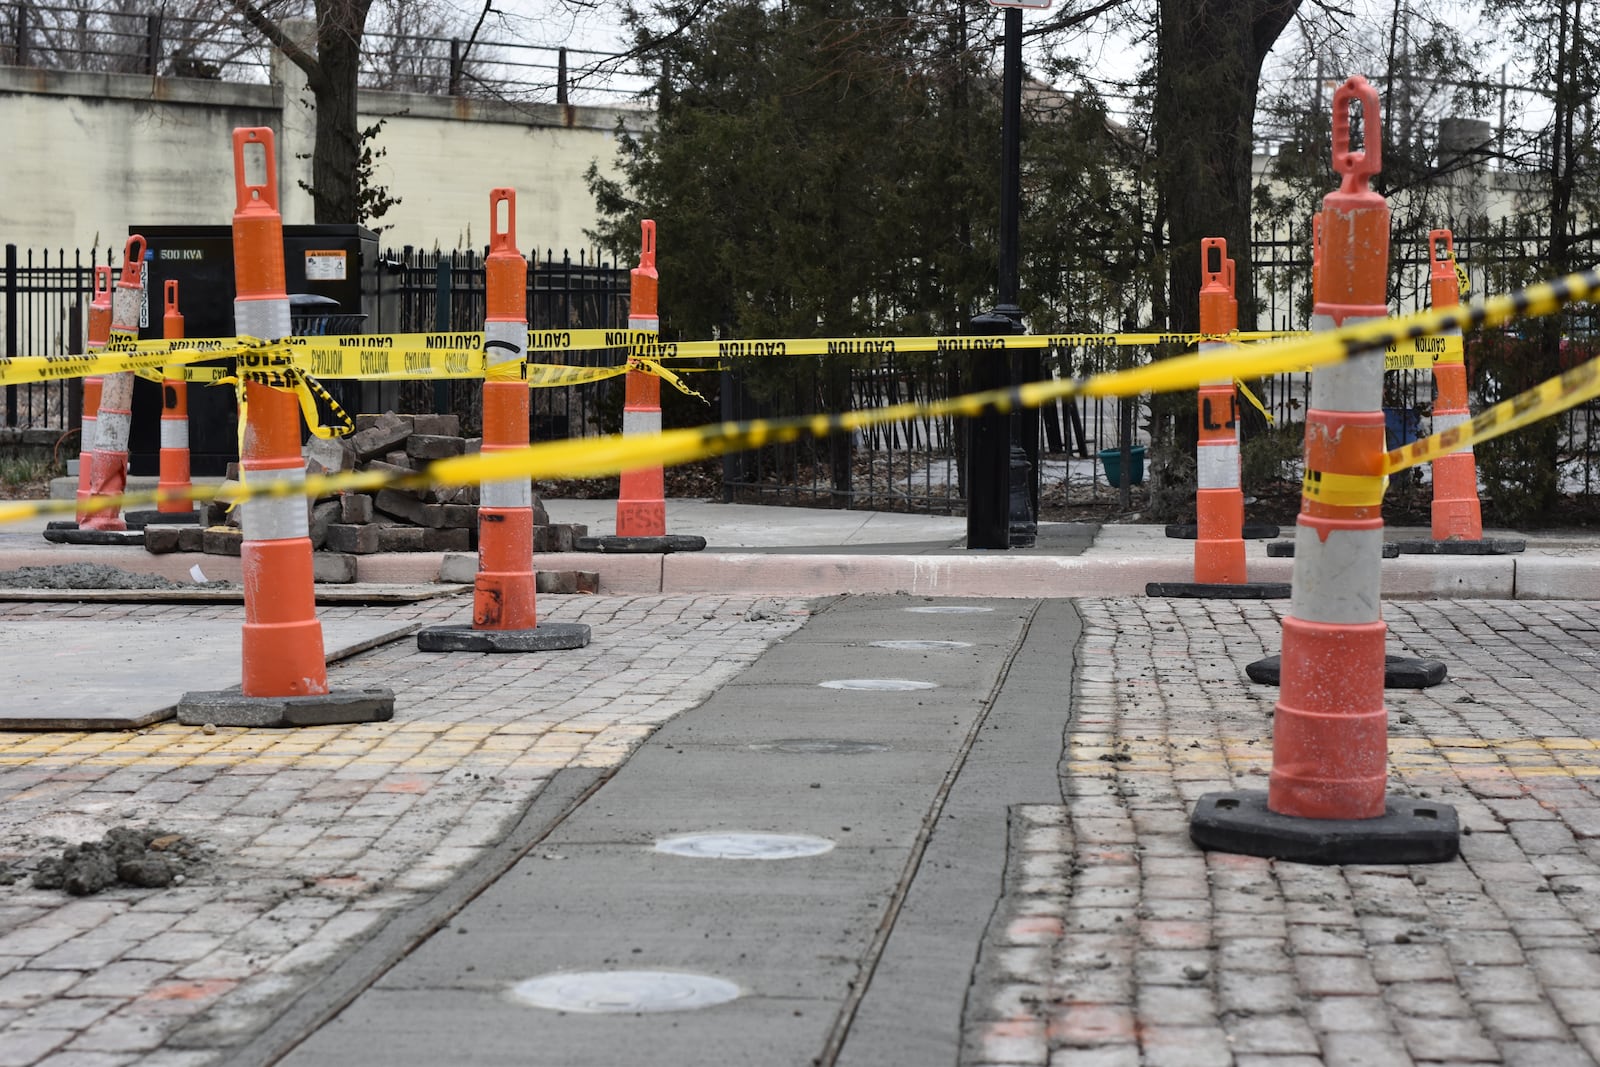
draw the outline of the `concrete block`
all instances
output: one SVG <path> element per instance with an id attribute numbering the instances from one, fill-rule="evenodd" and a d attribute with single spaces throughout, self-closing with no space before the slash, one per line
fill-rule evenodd
<path id="1" fill-rule="evenodd" d="M 347 492 L 339 494 L 340 516 L 337 521 L 347 524 L 367 523 L 372 521 L 374 512 L 373 498 L 369 495 L 362 493 Z"/>
<path id="2" fill-rule="evenodd" d="M 176 526 L 158 526 L 146 526 L 144 533 L 144 546 L 147 552 L 154 554 L 163 554 L 179 551 L 179 536 L 181 528 Z"/>
<path id="3" fill-rule="evenodd" d="M 377 494 L 374 503 L 377 510 L 415 525 L 437 525 L 426 521 L 430 508 L 439 509 L 441 505 L 425 505 L 412 493 L 397 490 L 385 489 Z"/>
<path id="4" fill-rule="evenodd" d="M 318 583 L 335 584 L 353 583 L 356 579 L 357 573 L 356 559 L 353 555 L 330 552 L 314 552 L 313 557 L 313 580 Z"/>
<path id="5" fill-rule="evenodd" d="M 478 559 L 476 555 L 462 552 L 449 552 L 441 558 L 437 581 L 444 583 L 475 583 L 478 567 Z"/>
<path id="6" fill-rule="evenodd" d="M 175 712 L 181 724 L 272 728 L 360 723 L 386 721 L 393 719 L 394 695 L 389 689 L 336 690 L 324 695 L 296 697 L 246 697 L 236 689 L 184 693 Z"/>
<path id="7" fill-rule="evenodd" d="M 364 555 L 379 551 L 379 527 L 375 524 L 330 524 L 325 545 L 330 551 Z"/>
<path id="8" fill-rule="evenodd" d="M 389 552 L 399 551 L 408 552 L 422 551 L 424 547 L 423 539 L 424 529 L 413 526 L 376 524 L 372 527 L 377 530 L 378 551 Z"/>
<path id="9" fill-rule="evenodd" d="M 430 506 L 441 508 L 439 528 L 448 529 L 463 529 L 475 528 L 478 524 L 478 509 L 476 505 L 464 504 L 442 504 Z"/>
<path id="10" fill-rule="evenodd" d="M 242 531 L 226 527 L 211 527 L 202 532 L 202 551 L 208 554 L 231 556 L 241 556 L 242 538 Z"/>
<path id="11" fill-rule="evenodd" d="M 464 528 L 446 529 L 432 529 L 422 528 L 422 550 L 427 551 L 454 552 L 466 552 L 472 547 L 472 531 Z"/>
<path id="12" fill-rule="evenodd" d="M 459 416 L 452 414 L 419 414 L 412 417 L 415 434 L 422 435 L 460 437 L 461 428 Z"/>
<path id="13" fill-rule="evenodd" d="M 381 460 L 392 466 L 414 471 L 420 468 L 420 464 L 412 459 L 403 449 L 387 452 Z"/>
<path id="14" fill-rule="evenodd" d="M 203 545 L 204 529 L 198 526 L 179 526 L 178 551 L 183 552 L 203 552 Z"/>
<path id="15" fill-rule="evenodd" d="M 424 461 L 463 455 L 465 451 L 465 441 L 457 436 L 426 435 L 417 433 L 406 439 L 405 452 L 409 458 Z"/>
<path id="16" fill-rule="evenodd" d="M 326 541 L 328 527 L 340 519 L 341 505 L 337 500 L 330 500 L 313 505 L 309 519 L 309 536 L 314 549 L 322 547 Z"/>
<path id="17" fill-rule="evenodd" d="M 357 455 L 346 439 L 338 438 L 323 439 L 313 436 L 303 447 L 303 455 L 306 460 L 308 473 L 315 474 L 348 472 L 354 469 Z"/>
<path id="18" fill-rule="evenodd" d="M 541 571 L 536 572 L 536 592 L 543 594 L 573 594 L 577 592 L 577 579 L 575 571 Z"/>
<path id="19" fill-rule="evenodd" d="M 378 417 L 369 428 L 359 430 L 349 438 L 350 446 L 360 461 L 367 461 L 390 452 L 402 444 L 413 431 L 411 422 L 407 418 L 388 413 Z"/>

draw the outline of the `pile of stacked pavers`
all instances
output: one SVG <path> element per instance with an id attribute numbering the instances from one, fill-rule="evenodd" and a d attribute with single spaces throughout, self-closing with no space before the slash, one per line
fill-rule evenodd
<path id="1" fill-rule="evenodd" d="M 477 486 L 431 486 L 425 489 L 384 489 L 375 493 L 345 492 L 308 502 L 312 547 L 320 553 L 354 556 L 393 552 L 469 553 L 477 550 Z M 478 451 L 481 439 L 461 437 L 458 415 L 399 415 L 392 413 L 356 416 L 356 433 L 344 438 L 310 439 L 304 447 L 308 474 L 340 473 L 355 470 L 410 474 L 425 467 L 430 461 Z M 152 553 L 191 551 L 238 556 L 242 542 L 238 509 L 218 500 L 201 505 L 201 528 L 156 523 L 145 527 L 145 548 Z M 585 525 L 551 524 L 541 501 L 535 496 L 535 554 L 571 551 L 574 538 L 587 536 Z M 562 592 L 594 591 L 593 572 L 540 574 L 540 591 Z M 318 563 L 319 580 L 330 580 L 341 568 Z M 464 561 L 447 559 L 453 572 L 462 572 Z M 227 485 L 237 478 L 237 465 L 229 465 Z"/>

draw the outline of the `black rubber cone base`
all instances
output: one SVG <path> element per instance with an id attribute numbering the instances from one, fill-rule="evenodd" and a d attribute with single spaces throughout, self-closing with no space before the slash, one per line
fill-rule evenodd
<path id="1" fill-rule="evenodd" d="M 703 550 L 707 545 L 704 537 L 692 535 L 632 536 L 605 535 L 607 536 L 574 538 L 573 551 L 608 553 L 667 553 Z"/>
<path id="2" fill-rule="evenodd" d="M 157 510 L 138 510 L 124 512 L 124 519 L 130 527 L 152 525 L 195 524 L 199 522 L 199 513 L 193 510 L 182 512 L 161 512 Z"/>
<path id="3" fill-rule="evenodd" d="M 1441 555 L 1499 555 L 1520 553 L 1526 550 L 1526 541 L 1521 539 L 1439 540 L 1419 540 L 1394 541 L 1398 552 L 1406 554 Z"/>
<path id="4" fill-rule="evenodd" d="M 1439 685 L 1447 679 L 1447 665 L 1439 660 L 1385 655 L 1384 685 L 1385 689 L 1422 689 Z M 1246 666 L 1246 674 L 1251 680 L 1260 684 L 1279 685 L 1281 674 L 1281 657 L 1274 655 L 1252 662 Z"/>
<path id="5" fill-rule="evenodd" d="M 1146 596 L 1197 599 L 1281 599 L 1291 597 L 1291 583 L 1174 583 L 1152 582 L 1146 584 Z"/>
<path id="6" fill-rule="evenodd" d="M 1295 554 L 1295 541 L 1291 540 L 1270 542 L 1266 547 L 1268 557 L 1279 558 L 1293 558 Z M 1400 554 L 1400 550 L 1396 542 L 1384 542 L 1382 546 L 1382 558 L 1396 558 Z"/>
<path id="7" fill-rule="evenodd" d="M 1204 794 L 1197 803 L 1190 821 L 1190 839 L 1202 849 L 1312 864 L 1414 864 L 1448 862 L 1459 853 L 1460 827 L 1455 809 L 1449 805 L 1391 795 L 1385 798 L 1385 814 L 1372 819 L 1330 820 L 1289 817 L 1270 811 L 1265 790 Z"/>
<path id="8" fill-rule="evenodd" d="M 393 719 L 394 693 L 386 688 L 335 690 L 323 695 L 278 697 L 247 697 L 236 687 L 226 690 L 183 693 L 175 712 L 180 724 L 274 728 L 352 724 L 385 721 Z"/>
<path id="9" fill-rule="evenodd" d="M 418 632 L 417 644 L 420 651 L 445 652 L 514 653 L 571 650 L 587 646 L 590 640 L 589 625 L 576 623 L 546 622 L 529 629 L 517 630 L 480 630 L 468 625 L 444 625 L 425 628 Z"/>
<path id="10" fill-rule="evenodd" d="M 1269 539 L 1281 536 L 1279 526 L 1261 521 L 1244 520 L 1241 535 L 1243 539 Z M 1170 524 L 1165 527 L 1165 536 L 1170 539 L 1196 540 L 1198 536 L 1198 523 Z"/>
<path id="11" fill-rule="evenodd" d="M 109 530 L 81 529 L 74 523 L 71 528 L 47 528 L 43 533 L 44 539 L 53 543 L 94 546 L 143 546 L 145 538 L 143 529 Z"/>

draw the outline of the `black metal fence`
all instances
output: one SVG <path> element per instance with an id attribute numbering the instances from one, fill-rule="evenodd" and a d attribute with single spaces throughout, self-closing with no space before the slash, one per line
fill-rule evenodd
<path id="1" fill-rule="evenodd" d="M 954 513 L 965 510 L 963 432 L 953 419 L 922 417 L 860 432 L 850 440 L 806 441 L 729 456 L 723 466 L 725 498 L 833 506 Z M 713 407 L 665 389 L 669 425 L 869 408 L 955 396 L 973 359 L 987 357 L 966 352 L 739 362 L 720 373 L 689 376 Z M 82 352 L 83 322 L 95 264 L 115 261 L 112 252 L 23 252 L 7 246 L 3 295 L 6 355 Z M 1149 443 L 1148 397 L 1129 404 L 1091 399 L 1050 404 L 1040 419 L 1041 481 L 1045 495 L 1067 505 L 1100 498 L 1109 490 L 1097 453 L 1118 447 L 1126 431 L 1133 446 Z M 484 314 L 484 260 L 478 252 L 423 253 L 410 248 L 384 254 L 379 329 L 405 331 L 480 329 Z M 622 327 L 627 321 L 628 269 L 587 253 L 557 258 L 550 252 L 530 263 L 527 302 L 531 329 Z M 1260 230 L 1253 247 L 1259 328 L 1306 329 L 1309 318 L 1309 241 L 1302 229 Z M 621 379 L 534 392 L 530 433 L 535 441 L 616 432 L 621 422 Z M 481 393 L 473 381 L 345 384 L 335 395 L 357 411 L 457 412 L 469 434 L 481 428 Z M 1502 227 L 1456 237 L 1457 253 L 1475 292 L 1504 291 L 1541 275 L 1537 240 Z M 53 382 L 5 387 L 4 426 L 70 429 L 80 417 L 73 383 Z M 1570 493 L 1600 489 L 1595 452 L 1599 404 L 1590 403 L 1561 416 L 1559 440 L 1564 483 Z M 1045 374 L 1080 377 L 1173 354 L 1166 351 L 1091 346 L 1045 352 Z M 1408 311 L 1427 301 L 1428 251 L 1424 241 L 1398 239 L 1391 252 L 1391 306 Z M 1279 375 L 1252 384 L 1267 412 L 1280 428 L 1301 424 L 1309 394 L 1309 373 Z M 1433 400 L 1429 371 L 1392 372 L 1384 400 L 1404 427 L 1419 427 Z M 1098 321 L 1091 306 L 1073 308 L 1074 330 L 1106 332 L 1155 324 L 1130 321 L 1128 306 L 1107 297 Z M 625 358 L 621 350 L 535 354 L 535 362 L 616 366 Z M 1573 351 L 1593 351 L 1595 323 L 1578 319 Z"/>

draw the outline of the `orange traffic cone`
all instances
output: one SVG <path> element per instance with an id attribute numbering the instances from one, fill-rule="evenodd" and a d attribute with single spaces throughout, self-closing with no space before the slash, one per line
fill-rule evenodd
<path id="1" fill-rule="evenodd" d="M 241 690 L 185 694 L 177 708 L 180 723 L 250 726 L 295 726 L 387 720 L 393 716 L 393 694 L 385 688 L 331 693 L 327 681 L 322 629 L 316 614 L 306 500 L 297 493 L 252 498 L 241 503 L 243 583 L 245 600 Z M 237 206 L 233 219 L 236 332 L 272 342 L 291 335 L 273 133 L 266 128 L 235 129 L 233 141 Z M 249 358 L 240 357 L 240 373 L 245 376 L 246 422 L 241 455 L 241 476 L 246 489 L 264 489 L 272 482 L 304 479 L 299 402 L 293 392 L 248 379 Z"/>
<path id="2" fill-rule="evenodd" d="M 575 649 L 588 645 L 591 630 L 586 624 L 536 622 L 536 574 L 533 567 L 533 505 L 530 479 L 485 480 L 480 489 L 479 524 L 479 562 L 474 591 L 474 612 L 471 626 L 447 625 L 426 628 L 418 633 L 418 648 L 423 651 L 521 652 Z M 491 244 L 486 261 L 486 306 L 485 339 L 487 371 L 482 393 L 483 425 L 482 451 L 486 454 L 525 449 L 529 442 L 529 391 L 524 369 L 527 341 L 527 263 L 515 245 L 515 190 L 491 190 Z"/>
<path id="3" fill-rule="evenodd" d="M 702 550 L 707 544 L 702 536 L 667 534 L 663 467 L 658 464 L 621 473 L 615 535 L 577 538 L 573 546 L 580 551 L 621 552 L 665 552 Z M 629 332 L 651 335 L 652 342 L 659 330 L 658 297 L 659 276 L 656 267 L 656 228 L 654 220 L 642 220 L 640 264 L 630 272 Z M 658 434 L 662 427 L 660 377 L 642 370 L 631 369 L 625 374 L 624 435 Z"/>
<path id="4" fill-rule="evenodd" d="M 1273 765 L 1268 790 L 1203 795 L 1191 818 L 1191 838 L 1203 848 L 1316 863 L 1415 863 L 1446 861 L 1457 855 L 1460 829 L 1450 806 L 1386 794 L 1387 715 L 1383 698 L 1385 625 L 1380 614 L 1384 427 L 1381 405 L 1384 354 L 1377 350 L 1314 371 L 1306 432 L 1306 472 L 1297 532 L 1291 613 L 1283 621 L 1282 685 L 1273 731 Z M 1322 213 L 1323 258 L 1316 276 L 1314 330 L 1386 316 L 1389 214 L 1385 199 L 1368 185 L 1381 168 L 1378 92 L 1361 76 L 1345 82 L 1334 95 L 1333 160 L 1342 187 L 1324 198 Z M 1361 103 L 1365 149 L 1350 148 L 1350 108 Z"/>
<path id="5" fill-rule="evenodd" d="M 1484 539 L 1474 453 L 1470 444 L 1431 463 L 1433 486 L 1431 540 L 1402 540 L 1395 542 L 1400 553 L 1470 555 L 1495 555 L 1525 551 L 1525 539 Z M 1440 433 L 1470 420 L 1462 334 L 1457 327 L 1443 332 L 1444 351 L 1434 359 L 1433 372 L 1436 394 L 1433 409 L 1431 432 Z M 1457 306 L 1460 301 L 1460 284 L 1457 280 L 1452 232 L 1448 228 L 1429 231 L 1431 304 L 1436 308 Z"/>
<path id="6" fill-rule="evenodd" d="M 83 409 L 80 443 L 77 521 L 81 524 L 88 515 L 84 503 L 91 494 L 90 485 L 97 431 L 97 420 L 103 384 L 103 375 L 86 376 L 83 381 Z M 90 356 L 102 352 L 109 339 L 111 321 L 113 268 L 108 265 L 94 267 L 93 294 L 89 307 L 87 329 L 87 348 Z"/>
<path id="7" fill-rule="evenodd" d="M 1258 599 L 1289 597 L 1288 583 L 1248 583 L 1245 553 L 1237 394 L 1232 377 L 1205 383 L 1199 388 L 1198 417 L 1196 523 L 1191 532 L 1180 526 L 1168 526 L 1167 537 L 1195 537 L 1194 582 L 1153 582 L 1146 585 L 1146 595 L 1168 597 Z M 1237 330 L 1237 304 L 1235 300 L 1235 266 L 1223 238 L 1205 238 L 1201 243 L 1200 330 L 1205 337 L 1198 346 L 1202 354 L 1230 347 L 1221 338 Z M 1275 526 L 1261 536 L 1277 536 Z"/>
<path id="8" fill-rule="evenodd" d="M 181 378 L 163 378 L 163 407 L 161 416 L 158 489 L 180 493 L 191 489 L 187 382 Z M 178 303 L 179 282 L 172 279 L 165 282 L 164 295 L 163 335 L 164 339 L 181 339 L 185 337 L 185 322 Z M 196 521 L 194 502 L 185 499 L 161 500 L 157 510 L 165 516 L 173 516 L 165 521 Z"/>
<path id="9" fill-rule="evenodd" d="M 105 375 L 102 382 L 90 481 L 91 495 L 112 496 L 123 493 L 126 487 L 129 437 L 134 374 L 129 370 Z M 143 263 L 145 239 L 134 234 L 127 239 L 123 266 L 112 295 L 111 340 L 137 340 L 139 311 L 143 295 Z M 80 529 L 108 532 L 125 531 L 127 527 L 116 506 L 91 511 L 80 524 Z"/>

